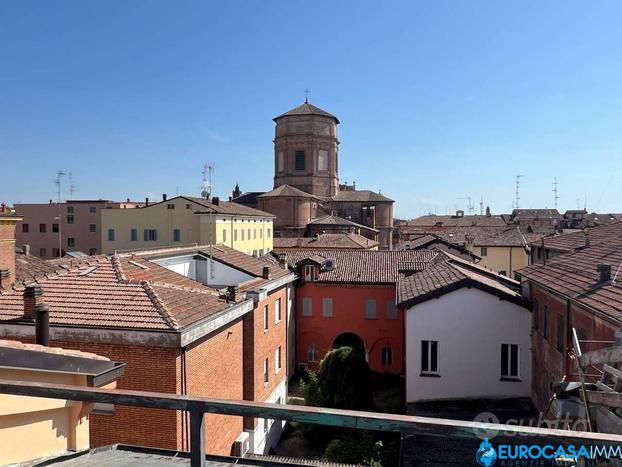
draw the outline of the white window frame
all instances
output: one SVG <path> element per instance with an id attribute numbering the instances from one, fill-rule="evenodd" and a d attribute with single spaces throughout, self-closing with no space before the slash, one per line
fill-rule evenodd
<path id="1" fill-rule="evenodd" d="M 312 264 L 308 264 L 304 265 L 304 277 L 305 281 L 314 281 L 315 279 L 315 266 Z"/>
<path id="2" fill-rule="evenodd" d="M 275 374 L 277 374 L 281 371 L 282 367 L 281 360 L 281 346 L 280 346 L 275 349 Z"/>
<path id="3" fill-rule="evenodd" d="M 501 344 L 501 358 L 503 355 L 503 347 L 507 347 L 506 358 L 506 374 L 503 373 L 503 367 L 501 367 L 500 372 L 501 379 L 520 379 L 520 346 L 517 344 Z M 512 374 L 512 349 L 515 349 L 516 363 L 516 374 Z"/>
<path id="4" fill-rule="evenodd" d="M 275 324 L 276 324 L 280 323 L 282 319 L 281 302 L 281 298 L 277 298 L 274 303 L 275 315 Z"/>
<path id="5" fill-rule="evenodd" d="M 320 149 L 318 152 L 318 171 L 328 171 L 328 151 L 326 150 Z"/>
<path id="6" fill-rule="evenodd" d="M 440 375 L 440 345 L 439 341 L 429 340 L 421 340 L 421 352 L 422 350 L 421 359 L 421 375 Z M 432 358 L 432 344 L 436 341 L 436 370 L 431 370 L 433 361 Z M 423 347 L 425 342 L 428 348 L 427 351 L 428 354 L 427 369 L 424 369 L 423 364 Z"/>

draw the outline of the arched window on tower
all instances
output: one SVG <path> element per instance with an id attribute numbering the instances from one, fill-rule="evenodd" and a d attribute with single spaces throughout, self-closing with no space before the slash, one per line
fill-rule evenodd
<path id="1" fill-rule="evenodd" d="M 381 355 L 382 361 L 382 365 L 391 365 L 392 363 L 392 348 L 387 345 L 387 346 L 383 347 L 382 350 L 382 357 Z"/>

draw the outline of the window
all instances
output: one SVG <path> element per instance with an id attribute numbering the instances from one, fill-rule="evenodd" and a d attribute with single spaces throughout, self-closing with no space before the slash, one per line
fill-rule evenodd
<path id="1" fill-rule="evenodd" d="M 519 346 L 514 344 L 501 344 L 501 378 L 511 378 L 515 379 L 519 378 Z"/>
<path id="2" fill-rule="evenodd" d="M 173 240 L 174 242 L 178 242 L 181 241 L 181 230 L 179 229 L 174 229 L 173 232 Z"/>
<path id="3" fill-rule="evenodd" d="M 264 384 L 267 384 L 269 381 L 269 361 L 267 357 L 264 361 Z"/>
<path id="4" fill-rule="evenodd" d="M 137 230 L 136 228 L 132 228 L 130 231 L 130 241 L 137 241 Z"/>
<path id="5" fill-rule="evenodd" d="M 46 248 L 40 248 L 39 251 L 39 256 L 43 258 L 47 256 L 47 253 Z"/>
<path id="6" fill-rule="evenodd" d="M 279 298 L 275 300 L 275 324 L 277 324 L 281 321 L 282 317 L 281 312 L 281 299 Z"/>
<path id="7" fill-rule="evenodd" d="M 257 229 L 253 229 L 253 239 L 256 239 L 257 237 Z"/>
<path id="8" fill-rule="evenodd" d="M 263 256 L 264 252 L 263 248 L 262 250 L 261 248 L 259 251 L 259 256 Z"/>
<path id="9" fill-rule="evenodd" d="M 487 247 L 481 247 L 480 250 L 480 256 L 487 256 Z"/>
<path id="10" fill-rule="evenodd" d="M 97 253 L 97 249 L 95 248 L 90 248 L 89 253 L 89 255 L 96 255 Z"/>
<path id="11" fill-rule="evenodd" d="M 244 241 L 245 239 L 245 230 L 243 229 L 241 229 L 241 240 Z"/>
<path id="12" fill-rule="evenodd" d="M 397 318 L 397 309 L 395 304 L 395 300 L 392 299 L 387 301 L 386 306 L 386 318 L 392 320 L 396 320 Z"/>
<path id="13" fill-rule="evenodd" d="M 74 207 L 72 206 L 68 206 L 67 209 L 67 213 L 74 213 Z"/>
<path id="14" fill-rule="evenodd" d="M 304 266 L 304 277 L 305 281 L 313 281 L 315 278 L 315 266 L 311 264 L 308 264 Z"/>
<path id="15" fill-rule="evenodd" d="M 25 223 L 23 224 L 22 225 L 22 232 L 27 233 L 29 232 L 29 224 Z"/>
<path id="16" fill-rule="evenodd" d="M 307 361 L 310 362 L 317 362 L 319 359 L 319 351 L 317 345 L 313 344 L 310 344 L 307 349 Z"/>
<path id="17" fill-rule="evenodd" d="M 167 203 L 167 209 L 173 209 L 175 208 L 175 204 L 173 203 Z"/>
<path id="18" fill-rule="evenodd" d="M 72 214 L 68 214 L 67 217 L 67 223 L 70 224 L 74 224 L 74 215 Z"/>
<path id="19" fill-rule="evenodd" d="M 275 351 L 275 374 L 278 373 L 281 369 L 281 346 L 279 346 Z"/>
<path id="20" fill-rule="evenodd" d="M 40 223 L 39 228 L 40 233 L 45 233 L 46 231 L 46 224 L 41 224 Z"/>
<path id="21" fill-rule="evenodd" d="M 312 298 L 310 297 L 304 297 L 302 298 L 303 310 L 303 316 L 312 316 Z"/>
<path id="22" fill-rule="evenodd" d="M 259 232 L 260 235 L 260 239 L 263 238 L 263 229 L 260 229 Z"/>
<path id="23" fill-rule="evenodd" d="M 538 300 L 534 299 L 533 304 L 532 313 L 533 311 L 533 318 L 532 316 L 533 321 L 532 326 L 534 330 L 538 330 L 539 320 L 539 304 Z"/>
<path id="24" fill-rule="evenodd" d="M 391 365 L 392 363 L 392 348 L 387 345 L 387 346 L 383 347 L 381 356 L 382 360 L 382 365 Z"/>
<path id="25" fill-rule="evenodd" d="M 267 229 L 267 237 L 268 239 L 271 235 L 271 229 Z"/>
<path id="26" fill-rule="evenodd" d="M 439 345 L 438 341 L 429 341 L 425 340 L 421 342 L 421 374 L 432 374 L 437 375 L 439 372 Z"/>
<path id="27" fill-rule="evenodd" d="M 156 241 L 157 237 L 157 233 L 156 229 L 144 229 L 144 241 Z"/>
<path id="28" fill-rule="evenodd" d="M 115 233 L 114 229 L 108 229 L 108 241 L 114 241 L 115 239 Z"/>
<path id="29" fill-rule="evenodd" d="M 55 223 L 53 224 L 52 225 L 52 232 L 57 233 L 59 232 L 59 224 Z"/>
<path id="30" fill-rule="evenodd" d="M 251 230 L 249 227 L 247 230 L 247 239 L 250 240 L 251 240 Z"/>
<path id="31" fill-rule="evenodd" d="M 544 314 L 543 333 L 544 337 L 547 341 L 549 338 L 549 313 L 548 306 L 544 306 Z"/>
<path id="32" fill-rule="evenodd" d="M 224 229 L 222 231 L 222 241 L 225 242 L 227 241 L 227 231 L 228 230 Z"/>
<path id="33" fill-rule="evenodd" d="M 257 249 L 253 250 L 252 255 L 253 257 L 257 257 L 257 250 L 255 250 Z"/>
<path id="34" fill-rule="evenodd" d="M 188 203 L 184 206 L 186 206 L 186 209 L 192 209 L 192 204 L 190 203 Z"/>
<path id="35" fill-rule="evenodd" d="M 326 297 L 324 298 L 323 299 L 323 313 L 322 313 L 324 317 L 332 317 L 333 315 L 333 302 L 332 298 Z"/>
<path id="36" fill-rule="evenodd" d="M 238 233 L 237 229 L 234 229 L 233 233 L 234 241 L 237 241 L 238 237 L 237 233 L 238 235 Z"/>
<path id="37" fill-rule="evenodd" d="M 557 319 L 556 342 L 556 346 L 557 350 L 563 353 L 564 349 L 565 341 L 565 318 L 561 315 L 557 315 Z"/>
<path id="38" fill-rule="evenodd" d="M 284 155 L 283 151 L 279 151 L 277 155 L 277 169 L 279 172 L 283 172 L 284 170 Z"/>
<path id="39" fill-rule="evenodd" d="M 328 169 L 328 152 L 325 150 L 319 150 L 318 157 L 318 170 L 321 171 L 327 171 Z"/>
<path id="40" fill-rule="evenodd" d="M 299 150 L 295 151 L 295 170 L 305 170 L 306 165 L 305 156 L 305 151 L 303 150 Z"/>
<path id="41" fill-rule="evenodd" d="M 499 274 L 503 276 L 507 276 L 507 274 L 506 270 L 501 270 L 500 269 Z"/>
<path id="42" fill-rule="evenodd" d="M 68 247 L 74 247 L 75 245 L 75 238 L 72 237 L 68 237 L 67 239 L 67 243 Z"/>
<path id="43" fill-rule="evenodd" d="M 89 224 L 89 231 L 92 233 L 96 232 L 96 224 Z"/>
<path id="44" fill-rule="evenodd" d="M 268 305 L 266 305 L 264 306 L 263 315 L 263 327 L 264 331 L 267 331 L 269 328 L 269 309 Z"/>
<path id="45" fill-rule="evenodd" d="M 89 212 L 91 213 L 95 213 L 96 211 L 96 207 L 92 206 L 90 207 L 89 208 Z"/>
<path id="46" fill-rule="evenodd" d="M 376 311 L 376 300 L 374 299 L 367 299 L 366 301 L 365 316 L 366 319 L 375 319 L 377 318 Z"/>

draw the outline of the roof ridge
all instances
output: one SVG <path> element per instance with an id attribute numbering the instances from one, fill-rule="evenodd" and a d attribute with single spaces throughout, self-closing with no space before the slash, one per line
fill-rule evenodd
<path id="1" fill-rule="evenodd" d="M 149 283 L 144 280 L 141 285 L 150 300 L 154 305 L 167 325 L 172 329 L 179 330 L 181 327 L 177 321 L 169 312 L 164 304 L 160 299 L 158 295 Z"/>
<path id="2" fill-rule="evenodd" d="M 209 287 L 205 287 L 204 289 L 184 286 L 164 282 L 156 281 L 151 282 L 142 280 L 141 283 L 146 283 L 152 286 L 156 286 L 161 287 L 198 293 L 215 297 L 219 297 L 220 295 L 216 290 Z"/>
<path id="3" fill-rule="evenodd" d="M 112 265 L 115 276 L 118 282 L 127 282 L 128 280 L 123 271 L 123 269 L 118 255 L 113 255 L 111 258 L 111 265 Z"/>

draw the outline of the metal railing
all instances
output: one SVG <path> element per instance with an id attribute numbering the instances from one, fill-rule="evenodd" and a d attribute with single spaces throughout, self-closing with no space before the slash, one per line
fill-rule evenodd
<path id="1" fill-rule="evenodd" d="M 462 438 L 476 438 L 478 433 L 494 430 L 499 433 L 533 435 L 607 442 L 622 443 L 622 435 L 604 434 L 540 428 L 526 426 L 495 424 L 436 418 L 367 412 L 236 400 L 229 400 L 151 392 L 114 389 L 86 388 L 79 386 L 32 382 L 0 380 L 0 394 L 7 394 L 112 404 L 171 410 L 181 410 L 190 412 L 191 425 L 190 448 L 191 467 L 204 467 L 206 462 L 205 441 L 205 414 L 217 414 L 291 421 L 366 430 L 385 431 L 409 434 L 434 435 L 436 430 L 442 429 L 443 433 L 438 436 L 454 436 Z"/>

